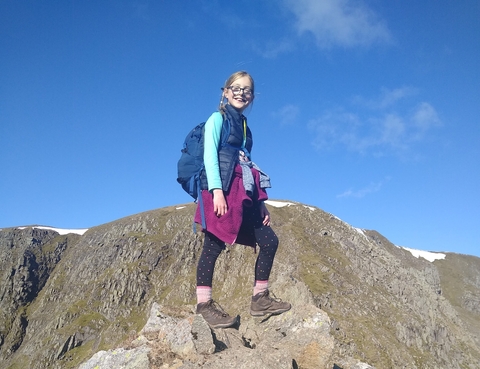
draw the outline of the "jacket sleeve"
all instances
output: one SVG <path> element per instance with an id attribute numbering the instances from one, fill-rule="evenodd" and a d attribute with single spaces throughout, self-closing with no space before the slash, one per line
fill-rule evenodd
<path id="1" fill-rule="evenodd" d="M 222 189 L 218 158 L 218 150 L 220 143 L 223 118 L 220 112 L 214 112 L 205 123 L 204 144 L 204 160 L 205 168 L 208 184 L 208 190 L 211 191 L 214 189 Z"/>

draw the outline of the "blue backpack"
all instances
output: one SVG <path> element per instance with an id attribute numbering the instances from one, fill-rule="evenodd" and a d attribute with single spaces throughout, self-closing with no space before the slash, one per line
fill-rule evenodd
<path id="1" fill-rule="evenodd" d="M 203 158 L 204 152 L 204 131 L 205 122 L 202 122 L 193 128 L 187 135 L 184 142 L 181 156 L 177 164 L 177 181 L 188 194 L 193 197 L 194 201 L 198 201 L 201 209 L 202 227 L 205 228 L 205 221 L 203 203 L 201 193 L 201 176 L 204 169 L 204 162 Z M 230 125 L 228 119 L 224 118 L 222 127 L 221 138 L 221 148 L 225 145 L 230 133 Z M 194 230 L 196 229 L 194 225 Z"/>

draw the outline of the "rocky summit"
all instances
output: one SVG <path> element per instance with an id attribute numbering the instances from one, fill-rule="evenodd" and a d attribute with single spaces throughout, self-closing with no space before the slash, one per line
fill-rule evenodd
<path id="1" fill-rule="evenodd" d="M 270 202 L 269 208 L 280 243 L 270 282 L 270 289 L 276 296 L 292 303 L 292 310 L 280 315 L 256 318 L 249 315 L 256 252 L 253 248 L 234 244 L 220 255 L 215 270 L 213 296 L 230 315 L 238 315 L 238 325 L 227 329 L 211 329 L 200 315 L 195 315 L 195 280 L 196 264 L 202 248 L 203 234 L 191 232 L 194 204 L 158 209 L 134 215 L 92 228 L 82 234 L 66 233 L 44 227 L 17 227 L 0 229 L 0 367 L 5 369 L 90 368 L 114 369 L 205 368 L 302 368 L 307 369 L 428 368 L 469 369 L 480 368 L 480 258 L 452 253 L 430 253 L 431 258 L 394 245 L 376 231 L 357 229 L 321 209 L 293 202 Z"/>

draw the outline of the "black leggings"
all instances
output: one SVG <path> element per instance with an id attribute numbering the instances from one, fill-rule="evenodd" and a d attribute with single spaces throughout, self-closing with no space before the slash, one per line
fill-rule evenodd
<path id="1" fill-rule="evenodd" d="M 254 228 L 254 234 L 260 249 L 255 266 L 255 280 L 268 280 L 272 268 L 273 262 L 278 246 L 278 239 L 274 231 L 268 226 L 262 225 Z M 225 243 L 209 232 L 205 231 L 205 237 L 203 249 L 197 267 L 197 286 L 205 286 L 212 287 L 213 274 L 216 261 L 222 250 L 226 249 Z"/>

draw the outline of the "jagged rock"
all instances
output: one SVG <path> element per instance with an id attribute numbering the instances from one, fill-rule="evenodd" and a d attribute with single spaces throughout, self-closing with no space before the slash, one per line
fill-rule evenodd
<path id="1" fill-rule="evenodd" d="M 5 348 L 5 355 L 9 356 L 13 353 L 19 348 L 23 341 L 28 323 L 25 312 L 22 311 L 16 318 L 13 322 L 11 329 L 7 337 L 6 341 L 1 343 Z"/>
<path id="2" fill-rule="evenodd" d="M 467 291 L 463 296 L 462 299 L 462 307 L 472 312 L 480 315 L 480 298 L 479 296 L 475 296 L 470 292 Z"/>
<path id="3" fill-rule="evenodd" d="M 128 350 L 121 348 L 114 350 L 97 352 L 91 359 L 79 366 L 79 369 L 96 369 L 100 368 L 105 369 L 150 369 L 150 365 L 148 356 L 150 349 L 146 346 L 143 346 Z"/>
<path id="4" fill-rule="evenodd" d="M 248 341 L 248 345 L 261 352 L 281 351 L 289 354 L 289 362 L 295 361 L 299 367 L 307 369 L 322 368 L 329 368 L 333 367 L 332 356 L 334 345 L 333 338 L 330 334 L 330 319 L 324 312 L 312 305 L 294 305 L 292 310 L 276 317 L 272 317 L 263 322 L 256 319 L 246 324 L 240 331 L 245 331 L 244 340 Z"/>
<path id="5" fill-rule="evenodd" d="M 154 303 L 151 310 L 150 316 L 145 327 L 139 332 L 147 337 L 158 336 L 158 340 L 168 345 L 169 350 L 178 355 L 183 356 L 191 354 L 195 348 L 192 339 L 191 329 L 192 325 L 193 317 L 189 317 L 188 319 L 182 319 L 169 316 L 163 312 L 161 306 L 156 303 Z"/>
<path id="6" fill-rule="evenodd" d="M 154 302 L 148 321 L 140 333 L 149 340 L 134 351 L 130 350 L 127 354 L 119 349 L 96 355 L 79 368 L 86 369 L 102 364 L 101 368 L 110 369 L 134 368 L 130 362 L 121 362 L 125 356 L 132 358 L 136 355 L 144 355 L 145 350 L 137 350 L 141 347 L 148 348 L 152 362 L 159 362 L 169 368 L 181 362 L 180 368 L 195 365 L 201 365 L 212 369 L 233 368 L 260 368 L 271 369 L 299 367 L 305 369 L 331 369 L 333 364 L 331 360 L 334 339 L 329 334 L 330 319 L 324 312 L 312 305 L 301 305 L 282 315 L 251 319 L 242 324 L 243 329 L 218 329 L 214 331 L 215 343 L 212 337 L 212 331 L 201 316 L 192 314 L 184 318 L 177 318 L 167 315 L 158 304 Z M 160 346 L 162 359 L 153 356 L 155 350 L 159 351 Z M 166 351 L 174 353 L 176 357 L 165 358 Z M 189 347 L 195 347 L 196 354 L 191 351 Z"/>
<path id="7" fill-rule="evenodd" d="M 77 235 L 59 236 L 57 232 L 50 230 L 46 230 L 30 227 L 21 229 L 15 228 L 0 230 L 0 357 L 5 359 L 17 351 L 24 342 L 30 320 L 26 312 L 26 306 L 32 303 L 41 291 L 60 259 L 68 244 L 78 240 Z"/>
<path id="8" fill-rule="evenodd" d="M 205 320 L 201 315 L 196 315 L 193 320 L 191 330 L 193 341 L 195 348 L 196 352 L 201 355 L 204 354 L 214 354 L 216 347 L 214 343 L 211 330 L 208 324 Z"/>
<path id="9" fill-rule="evenodd" d="M 292 369 L 299 366 L 293 361 L 288 353 L 280 351 L 265 352 L 259 353 L 257 352 L 253 353 L 246 351 L 244 352 L 227 352 L 220 354 L 207 363 L 205 367 L 212 369 L 249 369 L 253 368 L 264 369 Z"/>

